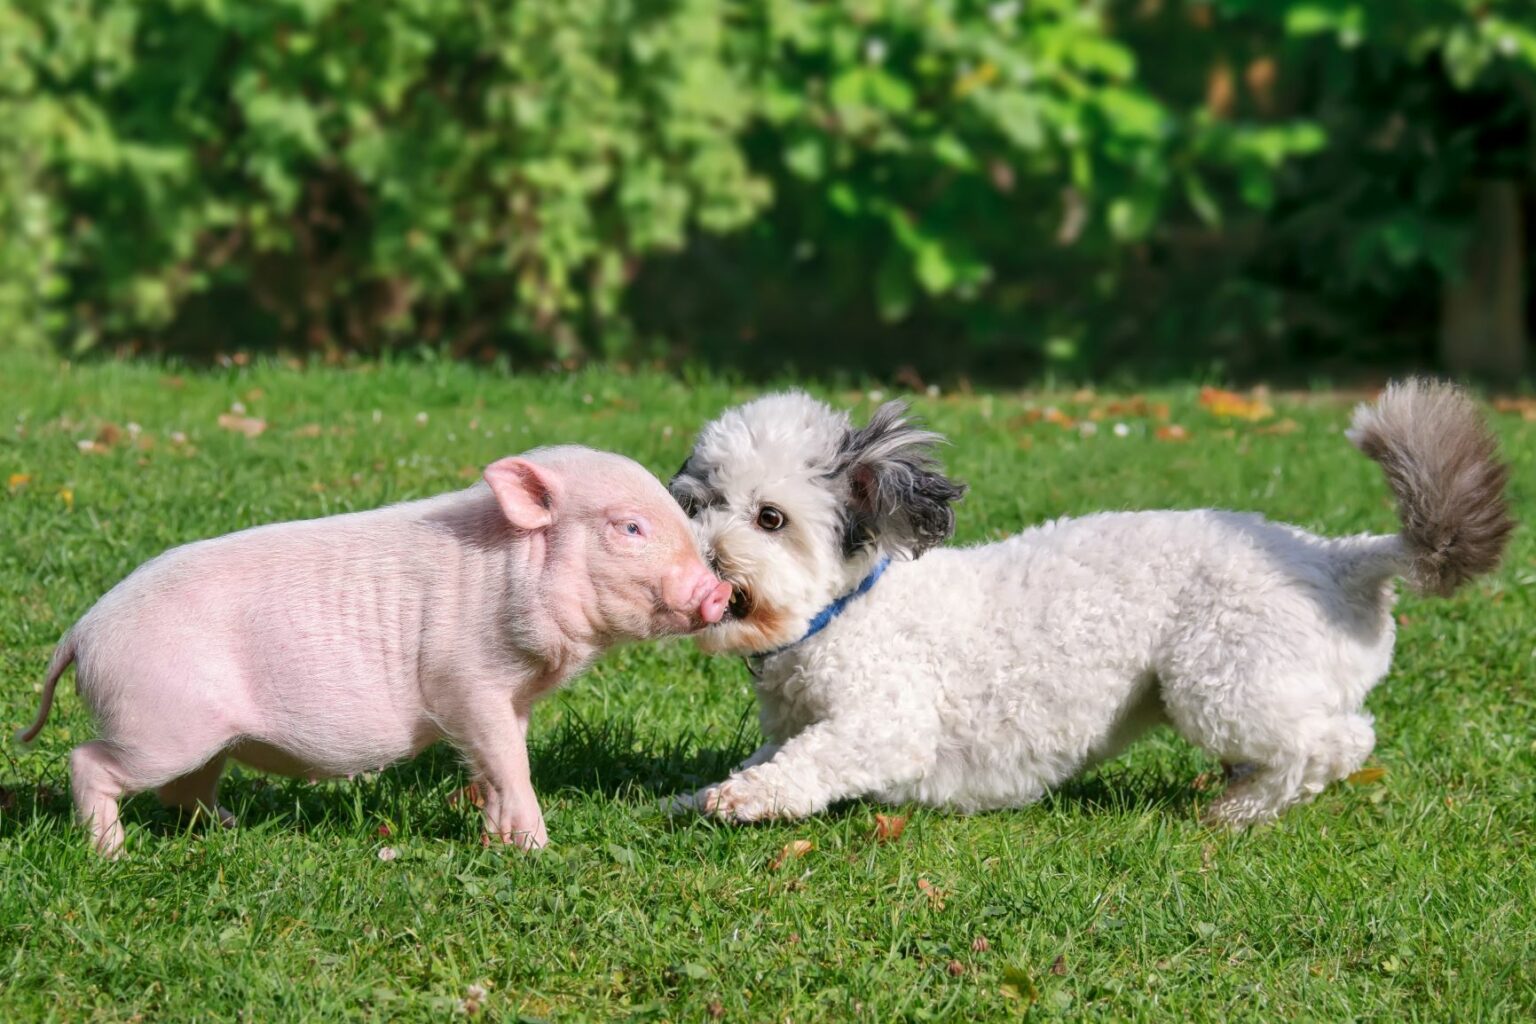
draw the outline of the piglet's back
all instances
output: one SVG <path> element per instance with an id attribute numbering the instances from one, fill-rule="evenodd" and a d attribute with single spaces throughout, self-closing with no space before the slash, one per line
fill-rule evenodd
<path id="1" fill-rule="evenodd" d="M 475 518 L 478 507 L 494 508 L 487 489 L 481 486 L 433 498 L 369 511 L 261 526 L 172 549 L 139 568 L 100 600 L 75 627 L 83 693 L 109 650 L 111 660 L 157 658 L 167 673 L 206 668 L 206 659 L 218 659 L 221 679 L 234 675 L 245 683 L 254 704 L 287 708 L 297 717 L 318 709 L 304 707 L 311 700 L 330 700 L 365 678 L 405 695 L 415 690 L 424 634 L 430 630 L 432 614 L 462 614 L 462 595 L 451 583 L 467 570 L 481 573 L 492 547 L 473 553 L 474 568 L 466 567 L 463 540 L 443 523 Z M 282 690 L 283 701 L 268 705 L 273 689 Z"/>

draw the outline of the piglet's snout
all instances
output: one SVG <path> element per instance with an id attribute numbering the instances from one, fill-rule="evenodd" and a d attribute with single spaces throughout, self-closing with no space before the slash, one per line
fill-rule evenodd
<path id="1" fill-rule="evenodd" d="M 707 625 L 718 623 L 723 617 L 733 594 L 733 589 L 730 584 L 708 576 L 702 582 L 702 593 L 697 606 L 699 618 Z"/>
<path id="2" fill-rule="evenodd" d="M 731 585 L 720 580 L 699 562 L 695 566 L 679 573 L 667 601 L 673 612 L 687 618 L 689 629 L 698 629 L 721 621 L 732 595 Z"/>

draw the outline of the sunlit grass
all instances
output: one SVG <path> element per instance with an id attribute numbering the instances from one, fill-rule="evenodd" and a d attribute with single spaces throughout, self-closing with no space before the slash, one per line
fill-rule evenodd
<path id="1" fill-rule="evenodd" d="M 36 751 L 0 763 L 0 1020 L 435 1020 L 476 1007 L 491 1019 L 964 1020 L 1038 1015 L 1116 1019 L 1528 1019 L 1536 1008 L 1536 835 L 1536 632 L 1532 632 L 1536 545 L 1521 531 L 1505 568 L 1448 602 L 1404 597 L 1397 667 L 1369 703 L 1378 718 L 1380 780 L 1335 787 L 1273 828 L 1238 836 L 1202 830 L 1196 812 L 1217 788 L 1208 761 L 1165 732 L 1035 807 L 967 818 L 914 809 L 899 840 L 875 842 L 874 807 L 855 803 L 806 823 L 734 829 L 666 819 L 666 796 L 718 777 L 757 738 L 749 676 L 738 660 L 705 658 L 683 642 L 617 651 L 534 715 L 535 775 L 554 845 L 536 857 L 481 847 L 473 810 L 449 799 L 466 777 L 447 749 L 352 783 L 307 784 L 235 770 L 223 793 L 245 824 L 228 833 L 178 821 L 145 796 L 128 802 L 129 856 L 115 864 L 97 860 L 70 819 L 64 755 L 92 729 L 68 681 Z M 261 365 L 211 373 L 111 364 L 78 368 L 11 355 L 0 359 L 0 723 L 6 735 L 36 713 L 36 687 L 54 641 L 91 602 L 136 565 L 171 545 L 263 522 L 359 509 L 466 485 L 486 461 L 539 444 L 574 441 L 621 450 L 664 476 L 681 462 L 696 426 L 749 391 L 722 382 L 597 373 L 518 379 L 446 364 L 401 364 L 346 370 Z M 1391 505 L 1375 469 L 1343 441 L 1346 398 L 1271 399 L 1276 413 L 1253 422 L 1215 417 L 1189 388 L 1144 396 L 917 395 L 915 406 L 955 442 L 947 461 L 973 487 L 958 517 L 961 542 L 990 538 L 1054 516 L 1114 508 L 1217 505 L 1254 510 L 1327 532 L 1393 529 Z M 1509 415 L 1497 421 L 1516 469 L 1517 514 L 1536 519 L 1529 478 L 1536 426 Z M 257 437 L 218 426 L 224 413 L 263 424 Z M 844 391 L 826 396 L 867 413 L 871 395 Z M 813 848 L 770 869 L 783 847 L 800 839 Z"/>

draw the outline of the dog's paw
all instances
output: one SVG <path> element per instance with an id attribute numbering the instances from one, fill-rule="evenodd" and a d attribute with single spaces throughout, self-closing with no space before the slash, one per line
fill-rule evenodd
<path id="1" fill-rule="evenodd" d="M 688 811 L 730 822 L 745 823 L 767 820 L 803 817 L 808 812 L 797 807 L 794 801 L 787 798 L 786 790 L 758 772 L 748 771 L 673 802 L 673 813 Z"/>

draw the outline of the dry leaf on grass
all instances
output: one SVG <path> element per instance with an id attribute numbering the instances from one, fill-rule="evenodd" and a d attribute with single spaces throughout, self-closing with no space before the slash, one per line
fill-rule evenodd
<path id="1" fill-rule="evenodd" d="M 1267 402 L 1257 396 L 1249 397 L 1237 393 L 1209 387 L 1201 388 L 1199 403 L 1211 414 L 1222 417 L 1252 421 L 1264 420 L 1273 415 L 1273 409 Z"/>
<path id="2" fill-rule="evenodd" d="M 875 826 L 874 837 L 877 843 L 886 843 L 893 842 L 899 839 L 903 833 L 908 819 L 904 816 L 889 815 L 878 813 L 875 816 Z"/>
<path id="3" fill-rule="evenodd" d="M 467 785 L 450 793 L 447 799 L 450 807 L 456 807 L 462 802 L 467 802 L 475 808 L 483 808 L 485 803 L 484 795 L 478 783 L 472 782 Z"/>
<path id="4" fill-rule="evenodd" d="M 1157 440 L 1181 442 L 1189 439 L 1189 433 L 1187 429 L 1177 424 L 1167 424 L 1157 428 L 1154 435 Z"/>
<path id="5" fill-rule="evenodd" d="M 787 862 L 799 858 L 814 849 L 814 844 L 810 840 L 800 839 L 786 844 L 769 864 L 770 870 L 777 871 Z"/>
<path id="6" fill-rule="evenodd" d="M 1347 781 L 1352 784 L 1359 785 L 1366 785 L 1378 782 L 1387 776 L 1387 770 L 1380 766 L 1372 766 L 1359 769 L 1348 776 Z"/>
<path id="7" fill-rule="evenodd" d="M 1536 398 L 1528 397 L 1513 398 L 1507 397 L 1493 400 L 1492 405 L 1495 410 L 1502 413 L 1518 415 L 1527 422 L 1536 422 Z"/>
<path id="8" fill-rule="evenodd" d="M 267 426 L 266 421 L 260 418 L 240 415 L 233 413 L 225 413 L 218 417 L 217 423 L 220 428 L 233 432 L 240 433 L 249 438 L 254 438 L 261 435 L 265 431 Z"/>
<path id="9" fill-rule="evenodd" d="M 9 491 L 13 493 L 26 486 L 31 480 L 30 474 L 22 473 L 13 473 L 8 478 L 7 486 Z"/>
<path id="10" fill-rule="evenodd" d="M 1266 435 L 1287 435 L 1299 430 L 1299 425 L 1294 419 L 1286 418 L 1271 424 L 1257 428 L 1254 433 Z"/>
<path id="11" fill-rule="evenodd" d="M 932 909 L 941 911 L 945 905 L 943 892 L 926 879 L 920 878 L 917 883 L 918 888 L 927 898 Z"/>
<path id="12" fill-rule="evenodd" d="M 321 436 L 322 432 L 321 426 L 317 423 L 309 423 L 296 428 L 291 432 L 291 436 L 298 438 L 316 438 Z"/>
<path id="13" fill-rule="evenodd" d="M 1067 970 L 1064 955 L 1058 955 L 1053 962 L 1050 968 L 1050 974 L 1058 976 L 1063 976 L 1067 974 Z"/>

